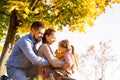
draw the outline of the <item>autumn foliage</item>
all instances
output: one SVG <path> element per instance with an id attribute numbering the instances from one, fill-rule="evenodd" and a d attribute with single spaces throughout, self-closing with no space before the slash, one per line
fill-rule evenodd
<path id="1" fill-rule="evenodd" d="M 0 8 L 1 6 L 0 13 L 0 40 L 4 39 L 3 36 L 6 35 L 6 32 L 8 28 L 9 22 L 9 16 L 14 9 L 17 10 L 18 23 L 19 25 L 17 30 L 19 34 L 22 33 L 27 33 L 29 30 L 30 24 L 34 21 L 39 20 L 45 23 L 46 27 L 47 28 L 51 27 L 52 28 L 62 31 L 63 27 L 67 25 L 68 27 L 69 25 L 69 30 L 73 32 L 75 30 L 77 30 L 81 32 L 85 32 L 85 27 L 86 25 L 93 26 L 94 24 L 94 20 L 96 20 L 97 16 L 105 12 L 106 7 L 108 6 L 111 8 L 112 8 L 112 4 L 120 2 L 120 0 L 26 0 L 28 1 L 24 0 L 0 0 Z"/>

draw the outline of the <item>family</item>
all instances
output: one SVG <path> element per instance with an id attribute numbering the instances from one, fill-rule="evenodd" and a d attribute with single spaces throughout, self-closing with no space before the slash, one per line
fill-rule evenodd
<path id="1" fill-rule="evenodd" d="M 54 53 L 52 50 L 50 46 L 51 45 L 55 42 L 56 38 L 56 31 L 52 29 L 49 29 L 45 30 L 45 27 L 43 23 L 39 21 L 33 22 L 30 29 L 30 33 L 24 36 L 18 40 L 14 46 L 8 59 L 6 63 L 6 67 L 7 73 L 10 79 L 8 80 L 33 80 L 34 77 L 39 76 L 40 76 L 41 80 L 76 80 L 71 77 L 74 73 L 78 68 L 78 61 L 77 54 L 76 54 L 74 46 L 72 45 L 71 44 L 68 39 L 66 39 L 59 41 L 57 50 Z"/>

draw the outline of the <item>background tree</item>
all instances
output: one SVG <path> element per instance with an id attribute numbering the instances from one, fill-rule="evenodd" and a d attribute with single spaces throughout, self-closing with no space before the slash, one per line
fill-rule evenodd
<path id="1" fill-rule="evenodd" d="M 0 0 L 0 8 L 1 6 L 0 13 L 0 39 L 1 43 L 3 40 L 4 44 L 4 45 L 2 53 L 0 60 L 0 75 L 4 74 L 5 69 L 4 71 L 5 66 L 4 65 L 6 61 L 8 54 L 9 54 L 15 39 L 18 38 L 21 33 L 25 33 L 29 31 L 30 24 L 34 21 L 38 20 L 44 22 L 46 26 L 46 28 L 50 28 L 49 27 L 62 31 L 62 27 L 66 26 L 67 25 L 69 26 L 69 30 L 73 32 L 75 30 L 77 30 L 81 32 L 85 32 L 85 26 L 88 25 L 93 26 L 94 24 L 94 20 L 101 14 L 105 12 L 105 8 L 108 6 L 110 6 L 115 3 L 119 3 L 120 1 L 120 0 L 13 0 L 15 1 L 9 0 Z M 6 35 L 8 36 L 5 36 Z"/>
<path id="2" fill-rule="evenodd" d="M 112 54 L 113 49 L 112 48 L 111 44 L 111 40 L 107 41 L 108 42 L 104 41 L 100 41 L 97 45 L 93 44 L 94 45 L 89 46 L 85 53 L 81 54 L 80 59 L 81 66 L 80 73 L 83 73 L 83 75 L 85 78 L 85 80 L 91 80 L 91 75 L 94 79 L 95 80 L 107 80 L 105 79 L 109 76 L 107 75 L 105 75 L 107 71 L 107 69 L 109 69 L 112 62 L 118 61 L 117 60 L 117 56 L 119 55 L 116 55 Z M 111 79 L 111 78 L 112 77 L 108 78 Z M 118 65 L 117 67 L 119 67 Z M 110 71 L 112 71 L 111 69 Z M 83 78 L 82 80 L 84 80 Z M 92 73 L 94 74 L 91 74 Z M 111 74 L 112 76 L 112 73 Z"/>

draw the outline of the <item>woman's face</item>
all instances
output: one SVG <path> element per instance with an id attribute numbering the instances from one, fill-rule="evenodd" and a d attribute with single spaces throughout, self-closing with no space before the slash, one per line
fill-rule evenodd
<path id="1" fill-rule="evenodd" d="M 52 32 L 52 34 L 48 35 L 46 35 L 47 42 L 50 44 L 54 43 L 56 39 L 56 32 Z"/>

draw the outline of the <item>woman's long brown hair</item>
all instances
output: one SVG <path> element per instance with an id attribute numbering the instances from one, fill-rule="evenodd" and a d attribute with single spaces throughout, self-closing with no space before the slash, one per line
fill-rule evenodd
<path id="1" fill-rule="evenodd" d="M 42 43 L 47 43 L 46 36 L 47 34 L 49 36 L 50 35 L 54 32 L 57 32 L 53 29 L 47 29 L 44 34 L 42 39 Z"/>

